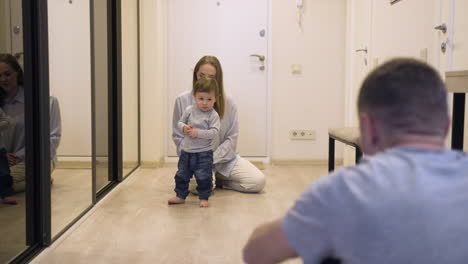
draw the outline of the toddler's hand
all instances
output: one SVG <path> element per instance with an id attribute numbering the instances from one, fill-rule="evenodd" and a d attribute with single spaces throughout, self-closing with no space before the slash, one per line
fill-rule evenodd
<path id="1" fill-rule="evenodd" d="M 7 153 L 7 157 L 8 161 L 10 167 L 15 165 L 19 162 L 19 158 L 13 154 L 11 153 Z"/>
<path id="2" fill-rule="evenodd" d="M 183 133 L 187 135 L 189 135 L 189 132 L 192 128 L 192 126 L 186 125 L 183 127 Z"/>
<path id="3" fill-rule="evenodd" d="M 196 128 L 191 128 L 188 133 L 187 135 L 189 135 L 189 137 L 193 138 L 197 138 L 198 133 Z"/>

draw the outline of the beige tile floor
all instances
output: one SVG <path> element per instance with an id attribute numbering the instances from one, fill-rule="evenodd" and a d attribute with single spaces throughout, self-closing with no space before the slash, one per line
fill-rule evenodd
<path id="1" fill-rule="evenodd" d="M 210 199 L 210 207 L 205 209 L 198 208 L 197 196 L 189 196 L 185 205 L 168 206 L 166 200 L 173 195 L 173 177 L 176 167 L 168 167 L 157 169 L 140 169 L 118 186 L 96 206 L 81 220 L 50 247 L 43 251 L 32 263 L 39 264 L 65 263 L 69 264 L 80 263 L 164 263 L 186 264 L 227 263 L 242 263 L 241 250 L 249 235 L 258 224 L 281 216 L 307 186 L 320 176 L 326 174 L 326 166 L 295 167 L 273 166 L 264 170 L 267 180 L 267 186 L 261 194 L 247 194 L 218 189 Z M 298 259 L 287 263 L 301 263 Z"/>
<path id="2" fill-rule="evenodd" d="M 62 230 L 92 203 L 91 174 L 91 169 L 56 169 L 53 174 L 54 182 L 51 189 L 52 191 L 51 196 L 52 234 L 53 236 Z M 26 206 L 25 192 L 14 194 L 18 201 L 17 205 L 10 205 L 0 204 L 0 239 L 0 263 L 4 263 L 26 248 L 26 213 L 25 204 Z"/>

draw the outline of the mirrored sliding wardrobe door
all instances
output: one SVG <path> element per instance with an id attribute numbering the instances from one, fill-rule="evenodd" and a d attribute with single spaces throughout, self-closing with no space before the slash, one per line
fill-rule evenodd
<path id="1" fill-rule="evenodd" d="M 51 229 L 52 237 L 56 236 L 80 216 L 84 211 L 92 205 L 92 122 L 92 97 L 91 74 L 90 5 L 89 1 L 48 1 L 49 39 L 50 119 L 51 183 Z"/>
<path id="2" fill-rule="evenodd" d="M 93 110 L 93 115 L 95 127 L 94 133 L 95 141 L 94 149 L 95 153 L 96 192 L 99 192 L 111 183 L 110 172 L 109 168 L 110 164 L 109 149 L 109 127 L 110 123 L 109 114 L 109 90 L 112 84 L 111 50 L 110 45 L 111 39 L 111 27 L 110 12 L 111 8 L 110 1 L 106 0 L 91 1 L 92 5 L 92 26 L 92 73 L 93 93 L 94 97 Z"/>
<path id="3" fill-rule="evenodd" d="M 26 235 L 26 198 L 31 196 L 26 195 L 26 165 L 25 154 L 26 150 L 25 106 L 24 75 L 23 68 L 23 30 L 21 1 L 0 0 L 0 239 L 0 263 L 6 263 L 27 248 Z"/>
<path id="4" fill-rule="evenodd" d="M 123 169 L 122 174 L 124 178 L 140 165 L 139 150 L 139 74 L 139 0 L 135 1 L 121 1 L 121 61 L 122 103 L 122 157 L 123 161 L 122 163 Z"/>

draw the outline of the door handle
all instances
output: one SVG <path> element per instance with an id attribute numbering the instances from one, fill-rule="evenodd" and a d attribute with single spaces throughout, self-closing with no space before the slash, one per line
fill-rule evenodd
<path id="1" fill-rule="evenodd" d="M 434 28 L 434 29 L 439 30 L 443 33 L 445 34 L 447 31 L 447 27 L 445 23 L 439 25 L 435 27 Z"/>
<path id="2" fill-rule="evenodd" d="M 265 56 L 256 54 L 252 54 L 249 56 L 256 57 L 262 62 L 265 61 Z"/>
<path id="3" fill-rule="evenodd" d="M 361 49 L 358 49 L 354 51 L 356 52 L 365 52 L 367 55 L 368 50 L 366 46 L 365 48 Z"/>

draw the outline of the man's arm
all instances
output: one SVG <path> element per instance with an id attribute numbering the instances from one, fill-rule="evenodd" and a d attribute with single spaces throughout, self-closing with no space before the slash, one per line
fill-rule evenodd
<path id="1" fill-rule="evenodd" d="M 278 220 L 264 224 L 256 228 L 251 235 L 246 245 L 243 250 L 243 256 L 245 263 L 267 264 L 280 262 L 289 258 L 298 257 L 297 253 L 292 248 L 287 240 L 282 227 L 282 220 L 278 218 Z"/>

